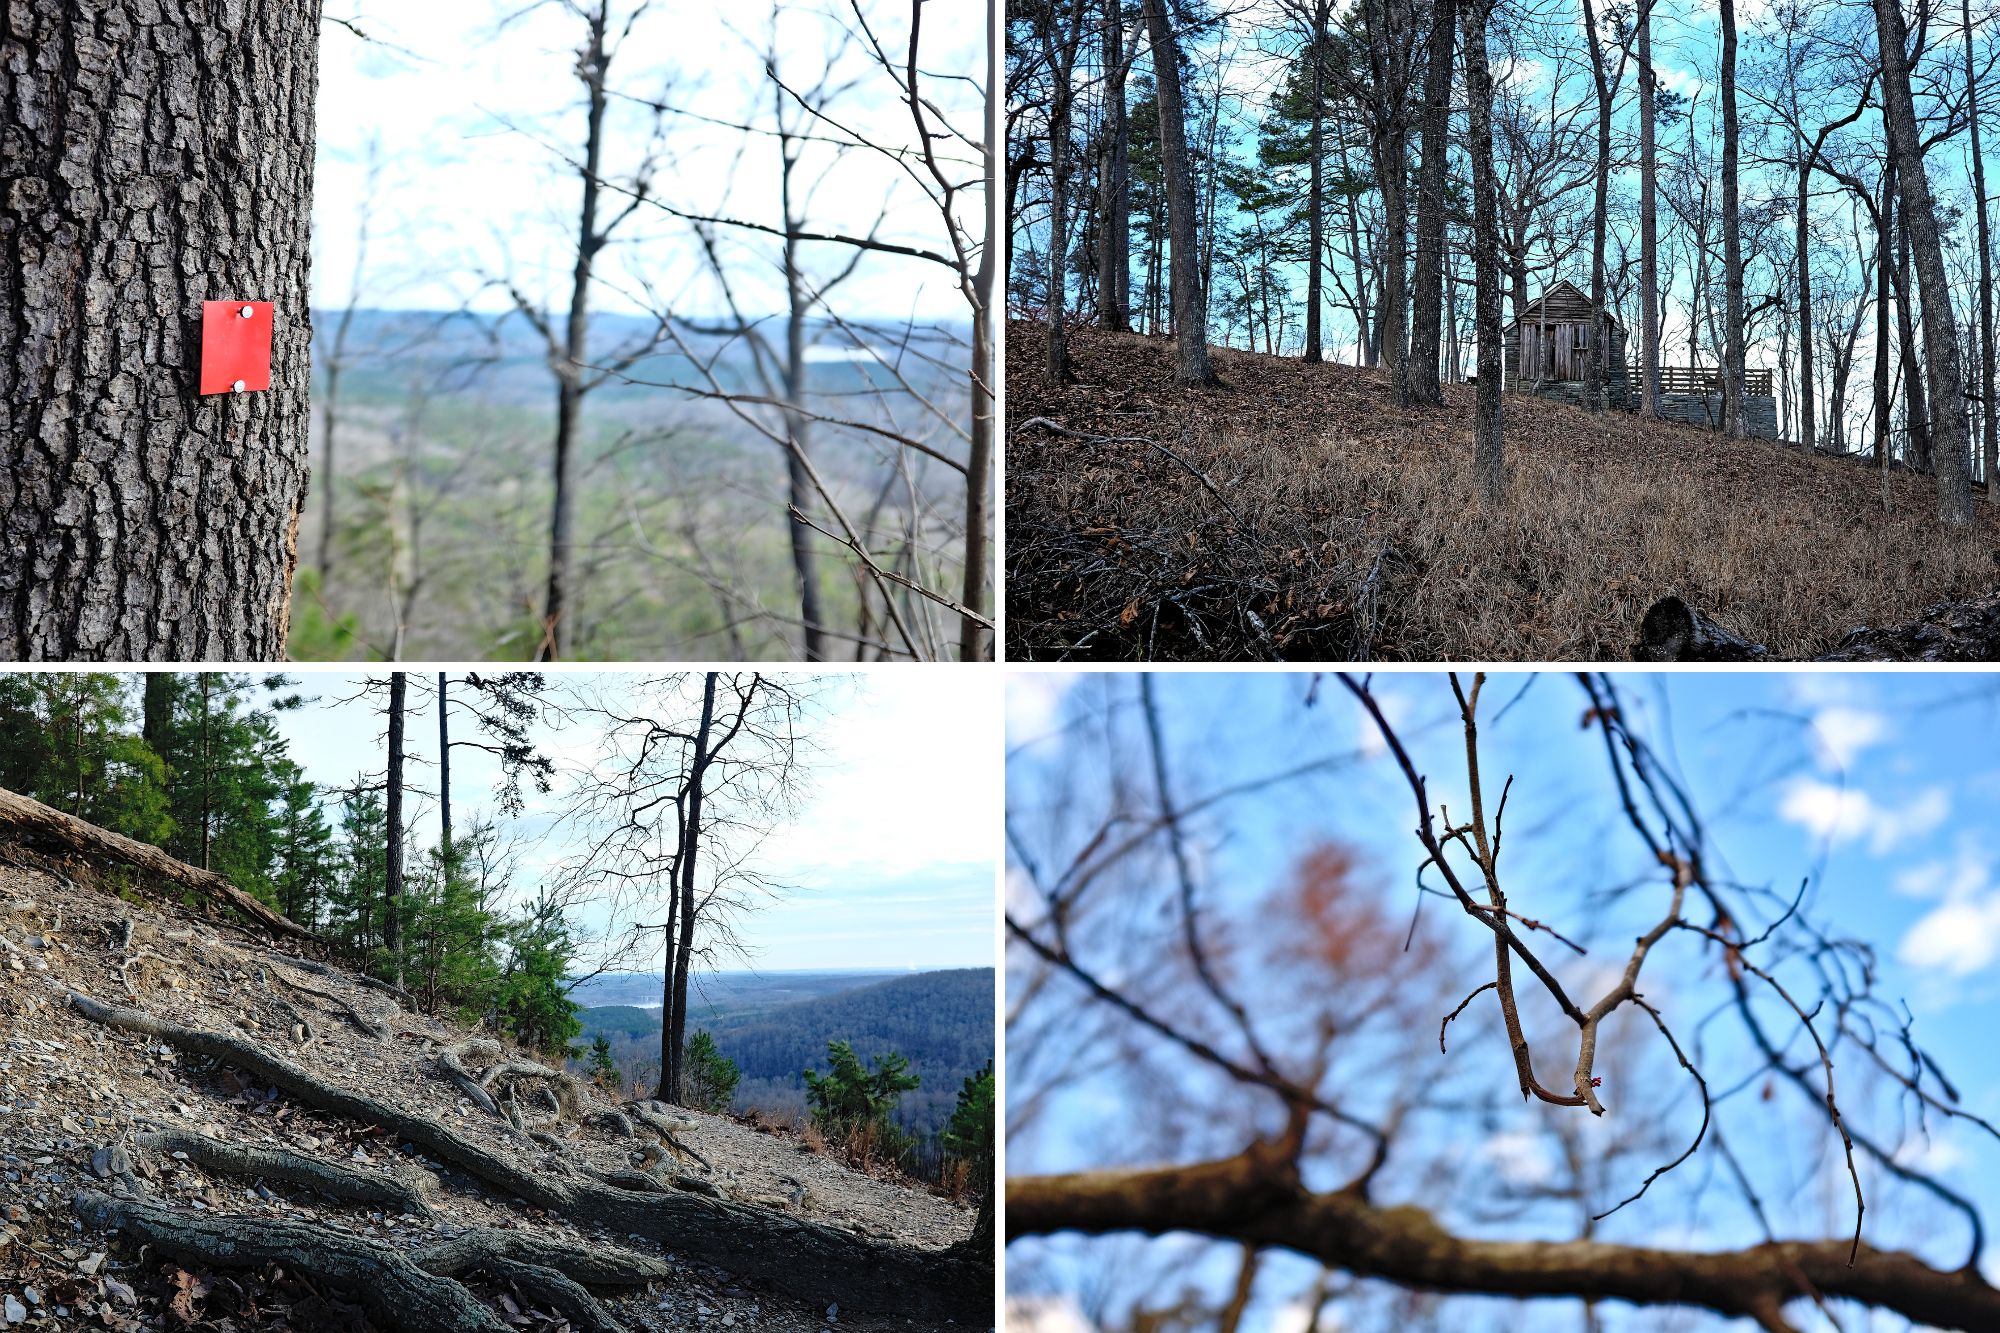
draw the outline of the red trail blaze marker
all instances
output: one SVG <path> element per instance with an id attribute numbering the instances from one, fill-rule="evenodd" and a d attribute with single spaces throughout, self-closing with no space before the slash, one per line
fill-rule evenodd
<path id="1" fill-rule="evenodd" d="M 199 386 L 199 394 L 259 391 L 269 389 L 273 327 L 273 307 L 269 301 L 205 301 L 203 305 Z"/>

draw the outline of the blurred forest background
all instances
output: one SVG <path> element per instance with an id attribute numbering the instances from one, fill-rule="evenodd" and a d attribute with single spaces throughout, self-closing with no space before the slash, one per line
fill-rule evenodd
<path id="1" fill-rule="evenodd" d="M 912 0 L 722 7 L 560 0 L 423 12 L 369 2 L 324 23 L 314 221 L 312 491 L 300 530 L 290 649 L 294 658 L 942 659 L 986 654 L 991 437 L 984 152 L 986 42 L 979 14 Z"/>

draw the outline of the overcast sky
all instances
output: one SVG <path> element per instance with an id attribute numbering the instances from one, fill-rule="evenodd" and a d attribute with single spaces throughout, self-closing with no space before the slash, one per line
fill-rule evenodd
<path id="1" fill-rule="evenodd" d="M 756 865 L 792 890 L 744 921 L 754 967 L 765 970 L 849 968 L 912 969 L 993 965 L 994 895 L 1001 776 L 992 758 L 999 736 L 999 704 L 992 691 L 958 672 L 882 671 L 831 677 L 811 731 L 822 749 L 803 811 L 763 845 Z M 383 769 L 381 722 L 368 702 L 348 702 L 363 678 L 351 672 L 299 672 L 307 706 L 278 716 L 292 754 L 320 784 L 341 785 Z M 532 798 L 520 827 L 537 839 L 527 850 L 523 889 L 532 888 L 533 873 L 559 863 L 572 845 L 555 817 L 565 803 L 566 779 L 602 753 L 595 727 L 581 720 L 561 730 L 537 729 L 537 739 L 564 771 L 550 796 Z M 413 822 L 424 845 L 435 845 L 435 715 L 428 694 L 433 675 L 413 674 L 406 742 L 413 759 L 409 781 L 425 793 L 414 800 Z M 461 829 L 478 813 L 492 814 L 496 767 L 488 755 L 453 747 L 453 824 Z M 647 673 L 571 673 L 591 689 L 619 691 Z M 456 722 L 454 738 L 470 733 L 466 723 Z"/>
<path id="2" fill-rule="evenodd" d="M 451 309 L 476 292 L 485 276 L 512 276 L 528 296 L 565 305 L 581 185 L 561 157 L 581 158 L 582 88 L 573 71 L 585 30 L 560 4 L 411 5 L 400 0 L 337 0 L 328 14 L 350 20 L 369 40 L 332 20 L 324 23 L 317 113 L 313 293 L 316 308 L 339 307 L 353 289 L 358 224 L 366 207 L 372 233 L 361 288 L 369 307 Z M 839 91 L 829 111 L 855 136 L 894 149 L 912 144 L 915 130 L 894 84 L 862 47 L 846 43 L 841 29 L 855 25 L 847 4 L 831 0 L 726 5 L 656 0 L 610 64 L 613 91 L 669 105 L 654 196 L 682 210 L 780 224 L 776 139 L 711 123 L 718 120 L 768 132 L 777 113 L 762 54 L 774 48 L 785 83 L 803 92 L 829 76 Z M 811 230 L 864 234 L 880 222 L 879 236 L 943 249 L 936 210 L 887 157 L 808 144 L 798 170 Z M 705 316 L 720 308 L 688 224 L 642 206 L 617 234 L 592 301 L 604 310 L 637 311 L 644 283 L 678 311 Z M 978 137 L 986 7 L 977 0 L 927 0 L 921 48 L 928 97 L 953 125 Z M 944 267 L 878 254 L 869 258 L 839 305 L 849 315 L 938 319 L 963 315 L 963 304 Z M 724 229 L 719 237 L 747 307 L 768 311 L 779 298 L 773 238 Z M 604 176 L 625 179 L 650 141 L 652 112 L 636 102 L 616 97 L 607 124 Z M 908 47 L 910 6 L 902 0 L 864 0 L 861 6 L 884 49 L 897 55 Z M 845 246 L 808 246 L 807 268 L 826 277 L 847 263 Z M 366 165 L 370 140 L 380 142 L 380 178 L 370 206 Z M 508 306 L 500 290 L 487 290 L 474 303 L 493 312 Z M 973 153 L 958 144 L 961 177 L 977 180 Z M 613 23 L 623 25 L 631 0 L 614 0 Z"/>

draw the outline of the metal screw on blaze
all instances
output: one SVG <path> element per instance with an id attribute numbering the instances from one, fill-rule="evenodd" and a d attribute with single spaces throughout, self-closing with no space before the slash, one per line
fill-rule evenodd
<path id="1" fill-rule="evenodd" d="M 199 392 L 204 395 L 269 390 L 270 382 L 274 316 L 271 302 L 233 300 L 204 302 L 202 310 Z"/>

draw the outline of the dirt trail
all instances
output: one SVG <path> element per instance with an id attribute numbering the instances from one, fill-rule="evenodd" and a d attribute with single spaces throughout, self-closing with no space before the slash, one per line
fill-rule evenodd
<path id="1" fill-rule="evenodd" d="M 422 1256 L 444 1241 L 490 1229 L 585 1252 L 626 1254 L 656 1278 L 637 1288 L 595 1291 L 603 1311 L 628 1329 L 861 1330 L 943 1326 L 943 1318 L 855 1317 L 611 1229 L 602 1213 L 571 1216 L 527 1203 L 369 1123 L 314 1108 L 255 1072 L 86 1017 L 71 992 L 178 1027 L 246 1042 L 322 1082 L 434 1123 L 503 1166 L 588 1198 L 613 1176 L 671 1203 L 746 1218 L 792 1219 L 802 1238 L 838 1254 L 850 1240 L 940 1253 L 971 1233 L 972 1210 L 926 1191 L 851 1170 L 786 1136 L 691 1112 L 674 1137 L 700 1158 L 671 1159 L 654 1178 L 637 1179 L 650 1133 L 622 1137 L 595 1089 L 583 1088 L 575 1117 L 544 1118 L 541 1078 L 515 1084 L 529 1134 L 480 1108 L 439 1071 L 438 1054 L 471 1034 L 410 1010 L 345 974 L 308 972 L 260 938 L 170 907 L 147 906 L 80 882 L 89 872 L 2 846 L 0 853 L 0 1328 L 374 1328 L 354 1292 L 276 1262 L 241 1268 L 174 1262 L 84 1224 L 72 1206 L 78 1189 L 115 1191 L 120 1173 L 101 1149 L 123 1144 L 148 1205 L 165 1205 L 176 1219 L 269 1219 Z M 209 1169 L 185 1151 L 148 1151 L 140 1135 L 201 1134 L 235 1147 L 291 1153 L 352 1182 L 415 1181 L 428 1195 L 428 1213 L 379 1203 L 344 1202 L 272 1174 Z M 582 1326 L 557 1310 L 565 1279 L 524 1264 L 509 1277 L 504 1265 L 464 1283 L 504 1327 L 546 1331 Z M 677 1175 L 699 1195 L 660 1182 Z M 556 1280 L 537 1292 L 536 1271 Z"/>

